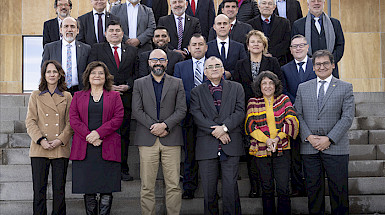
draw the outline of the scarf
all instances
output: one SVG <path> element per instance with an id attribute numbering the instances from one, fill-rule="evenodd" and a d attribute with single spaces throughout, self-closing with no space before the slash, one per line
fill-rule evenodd
<path id="1" fill-rule="evenodd" d="M 334 28 L 330 19 L 328 15 L 324 13 L 322 13 L 322 23 L 324 28 L 326 41 L 327 46 L 327 50 L 331 52 L 329 53 L 333 53 L 334 48 L 335 44 L 335 35 Z M 310 12 L 307 15 L 306 19 L 305 28 L 305 36 L 308 42 L 308 44 L 310 44 L 308 52 L 309 57 L 310 56 L 312 56 L 311 39 L 311 20 L 312 18 Z"/>

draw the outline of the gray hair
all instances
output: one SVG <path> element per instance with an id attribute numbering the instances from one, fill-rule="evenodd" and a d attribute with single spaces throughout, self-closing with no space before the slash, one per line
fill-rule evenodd
<path id="1" fill-rule="evenodd" d="M 260 5 L 263 0 L 258 0 L 258 5 Z M 278 0 L 272 0 L 274 5 L 276 5 L 276 1 Z M 310 0 L 308 0 L 308 1 L 309 1 Z"/>
<path id="2" fill-rule="evenodd" d="M 204 66 L 204 70 L 206 70 L 206 66 L 208 61 L 211 60 L 209 61 L 214 60 L 218 60 L 222 65 L 223 67 L 223 63 L 221 59 L 215 56 L 213 56 L 209 57 L 209 58 L 205 60 Z"/>

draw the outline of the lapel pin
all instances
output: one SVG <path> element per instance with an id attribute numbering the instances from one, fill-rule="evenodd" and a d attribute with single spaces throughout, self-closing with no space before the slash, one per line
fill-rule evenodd
<path id="1" fill-rule="evenodd" d="M 332 86 L 335 87 L 337 85 L 333 84 Z"/>

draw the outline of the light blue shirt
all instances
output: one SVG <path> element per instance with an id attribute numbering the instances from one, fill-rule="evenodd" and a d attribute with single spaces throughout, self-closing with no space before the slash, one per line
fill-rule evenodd
<path id="1" fill-rule="evenodd" d="M 281 17 L 287 18 L 286 11 L 286 0 L 277 0 L 277 7 L 280 18 Z"/>
<path id="2" fill-rule="evenodd" d="M 174 13 L 175 24 L 176 22 L 177 34 L 179 32 L 178 23 L 179 22 L 178 17 L 180 16 L 176 16 Z M 185 14 L 184 12 L 181 16 L 182 18 L 181 23 L 182 21 L 182 25 L 183 31 L 184 33 L 185 18 Z"/>
<path id="3" fill-rule="evenodd" d="M 195 70 L 196 72 L 197 63 L 195 62 L 199 61 L 200 62 L 199 65 L 199 70 L 201 73 L 200 75 L 202 76 L 200 77 L 203 82 L 204 65 L 205 59 L 205 57 L 204 57 L 199 60 L 194 58 L 192 58 L 193 64 L 193 71 L 195 76 Z"/>
<path id="4" fill-rule="evenodd" d="M 130 39 L 133 38 L 137 38 L 137 22 L 139 3 L 134 7 L 130 2 L 127 2 L 127 7 L 128 23 L 129 35 L 128 35 Z"/>
<path id="5" fill-rule="evenodd" d="M 325 79 L 323 80 L 327 82 L 324 83 L 324 95 L 326 95 L 327 90 L 331 81 L 333 76 L 331 75 Z M 321 81 L 322 81 L 318 76 L 317 79 L 317 97 L 318 99 L 319 89 L 320 88 L 322 84 Z"/>
<path id="6" fill-rule="evenodd" d="M 71 59 L 72 71 L 71 70 L 72 77 L 72 86 L 75 86 L 79 84 L 78 78 L 76 54 L 76 47 L 75 40 L 70 43 L 71 45 Z M 67 49 L 68 49 L 67 45 L 69 44 L 66 40 L 62 39 L 62 67 L 65 73 L 67 73 Z"/>

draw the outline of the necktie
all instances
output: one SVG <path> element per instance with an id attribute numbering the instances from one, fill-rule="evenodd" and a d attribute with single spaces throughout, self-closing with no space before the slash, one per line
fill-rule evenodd
<path id="1" fill-rule="evenodd" d="M 69 89 L 72 85 L 72 57 L 71 48 L 71 44 L 67 44 L 67 66 L 66 75 L 65 79 L 66 79 L 67 86 Z"/>
<path id="2" fill-rule="evenodd" d="M 199 67 L 200 61 L 196 61 L 196 68 L 194 74 L 194 83 L 195 87 L 201 84 L 202 82 L 202 74 Z"/>
<path id="3" fill-rule="evenodd" d="M 178 19 L 178 50 L 181 50 L 182 46 L 181 48 L 182 45 L 183 35 L 183 28 L 182 21 L 183 17 L 179 16 L 181 17 L 176 18 Z"/>
<path id="4" fill-rule="evenodd" d="M 230 24 L 231 27 L 229 33 L 231 33 L 233 26 L 233 24 Z"/>
<path id="5" fill-rule="evenodd" d="M 325 81 L 320 81 L 321 85 L 319 89 L 318 98 L 318 109 L 320 112 L 321 107 L 324 97 L 325 93 L 324 90 L 324 84 L 327 82 Z"/>
<path id="6" fill-rule="evenodd" d="M 266 19 L 264 20 L 266 24 L 269 24 L 269 19 Z"/>
<path id="7" fill-rule="evenodd" d="M 226 59 L 226 55 L 225 46 L 226 42 L 221 42 L 222 46 L 221 47 L 221 52 L 220 57 L 223 63 L 223 65 Z"/>
<path id="8" fill-rule="evenodd" d="M 191 0 L 191 7 L 194 17 L 196 12 L 195 4 L 195 0 Z"/>
<path id="9" fill-rule="evenodd" d="M 103 13 L 98 13 L 98 17 L 99 15 L 98 20 L 98 43 L 100 43 L 104 42 L 103 32 L 103 28 L 102 17 Z"/>
<path id="10" fill-rule="evenodd" d="M 119 56 L 117 50 L 119 47 L 117 46 L 112 47 L 114 48 L 114 56 L 117 67 L 119 70 L 120 62 Z"/>
<path id="11" fill-rule="evenodd" d="M 315 22 L 315 26 L 319 34 L 321 33 L 321 26 L 319 22 L 319 17 L 316 17 L 314 18 Z"/>
<path id="12" fill-rule="evenodd" d="M 301 83 L 304 82 L 305 76 L 305 70 L 304 72 L 302 65 L 303 67 L 304 62 L 300 62 L 298 63 L 299 69 L 299 75 Z"/>

